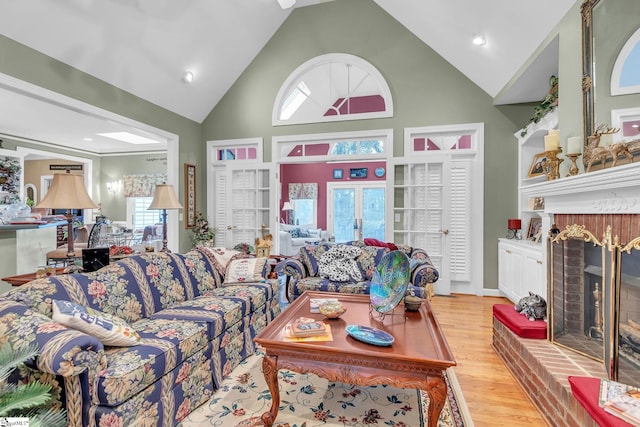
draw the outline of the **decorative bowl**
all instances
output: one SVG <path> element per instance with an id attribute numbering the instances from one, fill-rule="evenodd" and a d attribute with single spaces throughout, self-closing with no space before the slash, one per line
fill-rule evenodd
<path id="1" fill-rule="evenodd" d="M 417 311 L 419 310 L 423 300 L 420 298 L 416 296 L 412 295 L 407 295 L 404 300 L 405 310 L 408 311 Z"/>
<path id="2" fill-rule="evenodd" d="M 339 302 L 328 302 L 320 305 L 319 310 L 321 314 L 328 318 L 339 318 L 346 310 L 345 306 Z"/>

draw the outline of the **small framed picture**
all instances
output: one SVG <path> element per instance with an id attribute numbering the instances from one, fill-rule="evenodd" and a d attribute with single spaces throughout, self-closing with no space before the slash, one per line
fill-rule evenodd
<path id="1" fill-rule="evenodd" d="M 545 164 L 547 159 L 545 151 L 544 153 L 539 153 L 534 156 L 528 173 L 528 177 L 530 178 L 543 175 L 545 174 Z"/>
<path id="2" fill-rule="evenodd" d="M 334 169 L 333 172 L 333 179 L 342 179 L 343 177 L 343 170 L 341 169 Z"/>
<path id="3" fill-rule="evenodd" d="M 539 242 L 541 238 L 542 219 L 538 217 L 533 217 L 530 221 L 527 235 L 527 239 L 532 241 Z"/>

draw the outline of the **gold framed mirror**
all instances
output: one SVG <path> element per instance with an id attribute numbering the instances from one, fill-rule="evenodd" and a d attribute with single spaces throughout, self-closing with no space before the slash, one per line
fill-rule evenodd
<path id="1" fill-rule="evenodd" d="M 613 88 L 620 83 L 619 67 L 621 62 L 629 58 L 630 42 L 637 43 L 640 32 L 640 3 L 636 0 L 585 0 L 581 5 L 582 28 L 582 72 L 584 140 L 585 155 L 589 148 L 589 137 L 594 135 L 601 125 L 610 130 L 620 130 L 608 136 L 607 141 L 599 143 L 599 147 L 618 142 L 625 142 L 637 162 L 640 151 L 640 130 L 635 134 L 630 134 L 624 129 L 634 124 L 625 122 L 631 119 L 640 124 L 640 116 L 636 110 L 640 108 L 640 91 L 638 87 L 623 94 Z M 608 161 L 613 163 L 614 153 L 609 153 L 606 161 L 596 160 L 597 169 L 609 165 Z M 632 160 L 629 155 L 626 160 L 620 155 L 618 164 L 623 164 Z M 633 69 L 633 73 L 640 76 L 640 70 Z M 583 158 L 586 167 L 588 160 L 586 154 Z M 629 146 L 629 141 L 637 141 Z"/>

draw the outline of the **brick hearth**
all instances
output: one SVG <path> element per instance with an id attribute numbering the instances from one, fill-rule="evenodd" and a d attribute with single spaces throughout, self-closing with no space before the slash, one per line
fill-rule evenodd
<path id="1" fill-rule="evenodd" d="M 546 340 L 536 339 L 526 339 L 518 337 L 500 322 L 494 318 L 493 325 L 493 347 L 500 357 L 546 420 L 553 427 L 599 427 L 596 423 L 572 395 L 568 380 L 568 376 L 588 376 L 602 378 L 606 377 L 603 363 L 596 361 L 564 348 L 553 344 Z"/>

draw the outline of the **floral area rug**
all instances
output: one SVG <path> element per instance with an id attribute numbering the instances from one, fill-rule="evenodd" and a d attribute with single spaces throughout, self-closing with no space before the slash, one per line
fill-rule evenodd
<path id="1" fill-rule="evenodd" d="M 353 427 L 371 426 L 418 427 L 427 426 L 426 418 L 428 401 L 427 393 L 411 389 L 399 389 L 382 385 L 366 387 L 327 381 L 313 374 L 300 374 L 281 369 L 278 374 L 281 401 L 274 427 L 348 426 Z M 182 421 L 179 427 L 214 426 L 237 427 L 260 426 L 260 415 L 270 409 L 271 396 L 261 371 L 262 354 L 258 353 L 248 358 L 232 372 L 209 402 L 198 408 Z M 438 427 L 473 427 L 472 422 L 452 369 L 448 369 L 445 376 L 448 386 L 447 400 L 440 416 Z"/>

